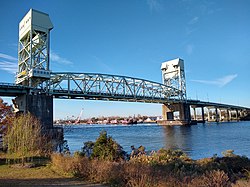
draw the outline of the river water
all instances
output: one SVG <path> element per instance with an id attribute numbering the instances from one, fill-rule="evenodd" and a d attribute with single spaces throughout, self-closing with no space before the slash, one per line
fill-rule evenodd
<path id="1" fill-rule="evenodd" d="M 119 125 L 64 125 L 64 136 L 68 143 L 71 152 L 79 150 L 83 147 L 83 142 L 90 141 L 95 141 L 101 131 L 104 130 L 111 136 L 123 147 L 126 152 L 130 153 L 130 146 L 133 145 L 136 147 L 143 145 L 146 149 L 146 151 L 157 150 L 161 148 L 166 148 L 181 149 L 193 159 L 198 159 L 206 157 L 212 157 L 214 153 L 222 157 L 222 152 L 229 149 L 233 149 L 237 155 L 244 155 L 250 158 L 250 121 L 246 122 L 234 122 L 212 123 L 208 123 L 189 126 L 160 126 L 156 124 Z"/>

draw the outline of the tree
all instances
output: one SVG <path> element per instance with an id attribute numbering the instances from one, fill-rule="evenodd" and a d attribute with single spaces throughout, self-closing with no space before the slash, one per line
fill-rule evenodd
<path id="1" fill-rule="evenodd" d="M 82 147 L 82 152 L 84 156 L 90 157 L 93 151 L 93 148 L 95 143 L 91 141 L 86 142 L 84 143 L 84 147 Z"/>
<path id="2" fill-rule="evenodd" d="M 125 157 L 125 152 L 124 152 L 122 147 L 114 140 L 113 140 L 111 136 L 107 136 L 107 132 L 106 131 L 102 131 L 93 146 L 93 151 L 91 155 L 91 158 L 97 158 L 101 160 L 106 160 L 115 161 L 126 158 Z M 92 146 L 91 143 L 90 145 Z"/>
<path id="3" fill-rule="evenodd" d="M 12 123 L 12 121 L 14 117 L 14 113 L 12 109 L 12 106 L 7 104 L 8 103 L 4 102 L 2 98 L 0 98 L 0 134 L 5 134 L 8 128 Z"/>

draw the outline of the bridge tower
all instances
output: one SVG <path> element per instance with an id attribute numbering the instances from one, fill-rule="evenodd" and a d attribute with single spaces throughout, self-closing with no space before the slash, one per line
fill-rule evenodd
<path id="1" fill-rule="evenodd" d="M 19 24 L 19 31 L 18 54 L 18 71 L 16 77 L 16 84 L 19 84 L 32 87 L 39 87 L 48 89 L 46 83 L 46 81 L 50 79 L 49 58 L 50 30 L 54 28 L 48 14 L 32 9 L 31 8 L 27 14 L 24 17 Z"/>
<path id="2" fill-rule="evenodd" d="M 177 101 L 176 104 L 174 101 L 170 103 L 167 103 L 163 104 L 162 111 L 163 120 L 161 124 L 166 125 L 183 125 L 191 123 L 190 107 L 186 102 L 186 84 L 184 66 L 184 60 L 183 60 L 179 58 L 173 60 L 167 61 L 162 63 L 161 67 L 162 73 L 162 78 L 163 84 L 164 84 L 171 87 L 175 89 L 177 91 L 174 91 L 173 96 Z M 179 116 L 178 120 L 174 120 L 174 112 L 179 112 Z"/>
<path id="3" fill-rule="evenodd" d="M 46 129 L 53 129 L 53 97 L 48 94 L 48 82 L 50 78 L 49 57 L 50 31 L 53 27 L 53 26 L 48 14 L 32 9 L 29 10 L 29 11 L 19 23 L 19 32 L 18 55 L 18 71 L 16 75 L 16 84 L 21 85 L 32 87 L 30 90 L 30 93 L 16 97 L 13 101 L 13 104 L 16 112 L 20 112 L 25 113 L 29 112 L 37 117 L 41 122 L 42 126 Z"/>
<path id="4" fill-rule="evenodd" d="M 174 88 L 178 90 L 174 93 L 176 98 L 177 97 L 180 100 L 185 101 L 186 99 L 186 84 L 184 66 L 184 62 L 182 59 L 178 58 L 173 60 L 167 61 L 162 63 L 161 67 L 162 73 L 162 78 L 163 84 Z"/>

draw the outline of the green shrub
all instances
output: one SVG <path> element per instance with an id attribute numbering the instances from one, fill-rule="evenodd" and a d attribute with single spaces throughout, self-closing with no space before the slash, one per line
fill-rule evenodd
<path id="1" fill-rule="evenodd" d="M 102 131 L 93 146 L 93 151 L 91 155 L 91 158 L 96 158 L 101 160 L 105 160 L 114 161 L 123 160 L 125 157 L 125 152 L 124 152 L 122 147 L 114 140 L 113 140 L 111 136 L 107 136 L 107 132 L 106 131 Z"/>

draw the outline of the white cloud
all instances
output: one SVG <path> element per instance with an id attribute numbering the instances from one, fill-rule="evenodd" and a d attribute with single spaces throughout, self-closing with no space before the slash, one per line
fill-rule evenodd
<path id="1" fill-rule="evenodd" d="M 15 74 L 17 71 L 18 65 L 17 58 L 6 54 L 0 53 L 0 70 L 7 71 L 8 73 Z"/>
<path id="2" fill-rule="evenodd" d="M 238 75 L 236 74 L 231 74 L 233 75 L 228 75 L 221 78 L 219 78 L 215 80 L 192 80 L 190 81 L 206 84 L 215 85 L 221 87 L 222 87 L 228 84 L 234 80 Z"/>
<path id="3" fill-rule="evenodd" d="M 17 58 L 16 57 L 12 57 L 12 56 L 6 54 L 0 53 L 0 58 L 1 58 L 12 61 L 17 61 Z"/>
<path id="4" fill-rule="evenodd" d="M 60 56 L 56 53 L 52 51 L 51 50 L 50 55 L 51 60 L 60 64 L 66 65 L 70 65 L 74 63 L 72 62 L 71 61 L 64 58 Z"/>
<path id="5" fill-rule="evenodd" d="M 187 23 L 190 25 L 192 25 L 198 22 L 199 21 L 199 17 L 197 16 L 193 18 Z"/>
<path id="6" fill-rule="evenodd" d="M 163 8 L 162 7 L 159 1 L 157 0 L 147 0 L 147 3 L 149 7 L 151 12 L 154 11 L 159 11 Z"/>
<path id="7" fill-rule="evenodd" d="M 9 72 L 7 73 L 15 74 L 17 71 L 18 66 L 17 62 L 15 63 L 16 62 L 1 61 L 0 62 L 0 69 Z"/>

